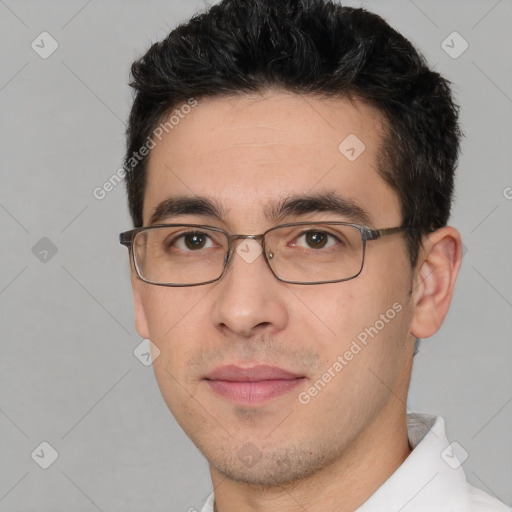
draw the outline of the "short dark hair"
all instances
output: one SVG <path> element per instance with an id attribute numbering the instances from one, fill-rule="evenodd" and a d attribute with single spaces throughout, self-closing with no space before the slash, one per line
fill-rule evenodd
<path id="1" fill-rule="evenodd" d="M 135 228 L 141 226 L 148 156 L 140 157 L 139 152 L 159 124 L 181 103 L 215 96 L 256 93 L 275 88 L 301 94 L 356 98 L 377 108 L 386 119 L 378 172 L 397 194 L 401 205 L 402 224 L 419 228 L 407 232 L 406 239 L 412 266 L 416 264 L 422 236 L 447 224 L 449 218 L 453 194 L 454 172 L 458 157 L 461 133 L 458 123 L 458 107 L 453 100 L 449 82 L 439 74 L 429 69 L 424 59 L 407 39 L 392 28 L 379 16 L 360 8 L 345 7 L 329 0 L 224 0 L 171 31 L 165 39 L 152 45 L 144 56 L 132 64 L 131 71 L 135 96 L 127 127 L 127 151 L 124 165 L 130 211 Z"/>

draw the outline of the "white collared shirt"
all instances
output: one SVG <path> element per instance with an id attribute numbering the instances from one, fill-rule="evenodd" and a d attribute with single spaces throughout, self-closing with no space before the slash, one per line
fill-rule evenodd
<path id="1" fill-rule="evenodd" d="M 413 450 L 404 462 L 372 496 L 358 508 L 356 512 L 511 512 L 512 510 L 483 491 L 472 486 L 467 482 L 464 472 L 446 437 L 444 418 L 411 412 L 407 416 L 409 442 Z M 208 498 L 201 512 L 213 512 L 214 497 L 213 492 Z"/>

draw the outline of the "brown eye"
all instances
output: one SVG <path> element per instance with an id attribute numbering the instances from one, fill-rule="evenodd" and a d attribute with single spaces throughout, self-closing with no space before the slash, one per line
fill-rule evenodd
<path id="1" fill-rule="evenodd" d="M 175 237 L 169 242 L 168 247 L 170 249 L 172 248 L 187 252 L 198 252 L 203 249 L 208 249 L 214 247 L 214 242 L 210 236 L 203 232 L 185 232 Z"/>
<path id="2" fill-rule="evenodd" d="M 305 234 L 305 240 L 309 247 L 314 248 L 324 248 L 328 241 L 328 233 L 318 231 L 318 232 L 311 231 Z"/>
<path id="3" fill-rule="evenodd" d="M 202 249 L 206 244 L 208 237 L 203 233 L 190 233 L 183 236 L 185 245 L 188 249 L 193 250 Z"/>

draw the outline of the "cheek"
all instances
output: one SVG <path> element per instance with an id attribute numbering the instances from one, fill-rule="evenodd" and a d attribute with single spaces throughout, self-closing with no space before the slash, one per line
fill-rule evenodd
<path id="1" fill-rule="evenodd" d="M 189 375 L 192 363 L 201 351 L 201 343 L 204 342 L 207 326 L 205 322 L 205 303 L 203 299 L 208 291 L 197 288 L 179 289 L 159 287 L 151 287 L 144 295 L 143 300 L 149 327 L 150 339 L 158 348 L 159 354 L 152 364 L 158 386 L 168 407 L 179 422 L 186 412 L 191 395 L 195 394 L 195 386 L 196 382 L 191 380 Z"/>
<path id="2" fill-rule="evenodd" d="M 323 285 L 322 287 L 297 289 L 294 294 L 297 300 L 291 302 L 290 306 L 294 306 L 291 318 L 292 329 L 300 333 L 303 328 L 316 334 L 313 337 L 315 343 L 322 348 L 322 352 L 328 354 L 342 350 L 361 332 L 367 327 L 379 319 L 379 314 L 384 312 L 391 306 L 382 295 L 382 290 L 362 286 L 357 278 L 350 281 Z"/>
<path id="3" fill-rule="evenodd" d="M 295 311 L 295 320 L 300 327 L 297 332 L 309 332 L 321 357 L 323 368 L 329 368 L 340 356 L 351 366 L 376 364 L 381 367 L 381 361 L 389 362 L 391 354 L 396 354 L 403 346 L 410 322 L 410 306 L 408 300 L 409 283 L 405 275 L 384 277 L 380 272 L 379 279 L 367 274 L 350 281 L 325 286 L 319 294 L 317 290 L 301 290 L 297 295 L 302 306 Z"/>
<path id="4" fill-rule="evenodd" d="M 192 319 L 201 302 L 202 297 L 207 294 L 205 290 L 202 291 L 197 288 L 177 288 L 153 286 L 148 285 L 141 295 L 143 305 L 148 323 L 151 338 L 153 342 L 162 341 L 172 336 L 176 328 L 188 318 Z"/>
<path id="5" fill-rule="evenodd" d="M 325 297 L 323 312 L 323 320 L 333 332 L 326 336 L 316 336 L 317 348 L 321 361 L 306 393 L 311 400 L 311 410 L 318 410 L 318 414 L 322 417 L 322 410 L 329 404 L 330 413 L 340 422 L 348 410 L 363 416 L 370 410 L 374 410 L 389 396 L 389 389 L 394 389 L 399 381 L 406 354 L 404 346 L 408 331 L 409 307 L 390 293 L 379 293 L 374 289 L 362 294 L 349 293 L 343 298 Z"/>
<path id="6" fill-rule="evenodd" d="M 205 298 L 208 292 L 207 288 L 167 288 L 154 286 L 144 292 L 143 300 L 151 341 L 159 348 L 160 354 L 154 365 L 158 367 L 164 367 L 175 376 L 182 378 L 190 360 L 201 350 L 200 344 L 204 341 L 208 330 L 206 304 Z"/>

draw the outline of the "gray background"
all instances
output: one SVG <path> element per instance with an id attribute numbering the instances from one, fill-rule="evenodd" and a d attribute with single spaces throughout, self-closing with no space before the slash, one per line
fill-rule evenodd
<path id="1" fill-rule="evenodd" d="M 134 329 L 126 250 L 117 244 L 117 233 L 130 227 L 123 185 L 119 185 L 100 201 L 92 193 L 120 168 L 124 149 L 124 124 L 132 99 L 127 85 L 129 65 L 153 42 L 205 4 L 197 0 L 108 1 L 30 1 L 0 0 L 1 67 L 0 72 L 1 145 L 0 226 L 2 235 L 0 277 L 0 511 L 184 511 L 201 506 L 211 487 L 206 462 L 177 426 L 161 398 L 150 366 L 144 366 L 132 353 L 141 341 Z M 512 217 L 511 132 L 512 96 L 511 41 L 512 4 L 510 0 L 454 1 L 398 0 L 362 2 L 366 7 L 381 14 L 422 50 L 431 64 L 454 82 L 466 135 L 458 174 L 457 195 L 452 222 L 462 233 L 467 250 L 450 314 L 440 334 L 424 342 L 416 359 L 409 402 L 410 410 L 440 414 L 446 419 L 449 439 L 459 442 L 470 455 L 463 465 L 471 482 L 512 505 L 512 377 L 510 372 L 512 319 L 511 224 Z M 58 459 L 45 471 L 30 455 L 45 440 L 58 451 Z M 60 47 L 44 60 L 30 46 L 43 30 L 49 32 Z M 469 48 L 456 59 L 448 55 L 440 44 L 455 30 L 469 43 Z M 461 49 L 461 41 L 447 39 L 455 52 Z"/>

